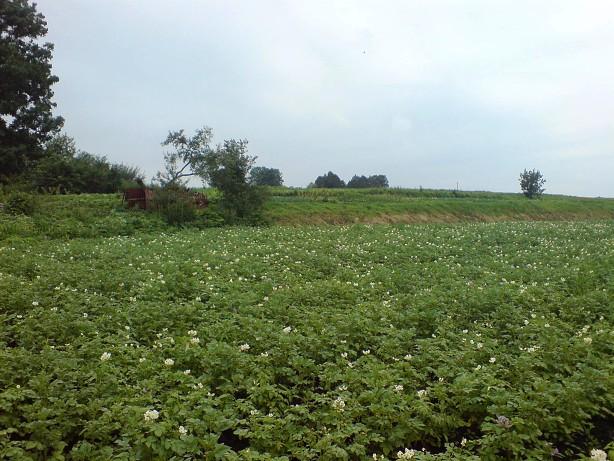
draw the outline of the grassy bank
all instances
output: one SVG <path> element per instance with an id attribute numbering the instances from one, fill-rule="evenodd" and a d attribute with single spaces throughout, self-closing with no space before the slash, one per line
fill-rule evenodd
<path id="1" fill-rule="evenodd" d="M 614 199 L 594 198 L 583 198 L 567 196 L 547 195 L 538 200 L 529 200 L 519 194 L 480 192 L 462 192 L 442 190 L 396 189 L 329 190 L 315 189 L 274 189 L 266 209 L 268 215 L 275 223 L 295 225 L 305 224 L 385 223 L 455 222 L 480 222 L 530 220 L 559 220 L 608 219 L 614 217 Z"/>
<path id="2" fill-rule="evenodd" d="M 358 223 L 441 223 L 464 222 L 605 220 L 614 218 L 614 199 L 546 195 L 538 200 L 529 200 L 518 194 L 483 192 L 459 192 L 443 190 L 395 189 L 373 189 L 349 190 L 272 188 L 265 209 L 265 215 L 272 224 L 283 225 L 343 224 Z M 83 194 L 64 196 L 39 196 L 37 210 L 30 216 L 12 216 L 0 213 L 0 237 L 28 238 L 42 235 L 48 238 L 89 238 L 101 236 L 129 235 L 174 230 L 157 215 L 136 210 L 130 211 L 124 209 L 120 194 Z M 207 223 L 199 222 L 195 226 L 204 227 Z M 209 192 L 210 197 L 215 201 L 215 194 Z"/>

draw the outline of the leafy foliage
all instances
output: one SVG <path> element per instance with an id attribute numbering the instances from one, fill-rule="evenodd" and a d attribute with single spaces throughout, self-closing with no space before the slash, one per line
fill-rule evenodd
<path id="1" fill-rule="evenodd" d="M 341 188 L 345 187 L 345 182 L 337 175 L 330 171 L 326 175 L 318 176 L 314 182 L 314 187 L 319 188 Z"/>
<path id="2" fill-rule="evenodd" d="M 124 187 L 134 186 L 143 179 L 139 169 L 121 164 L 112 164 L 103 156 L 94 155 L 78 150 L 73 139 L 66 135 L 60 135 L 51 139 L 45 146 L 45 155 L 34 167 L 28 176 L 35 190 L 56 193 L 109 193 L 116 192 Z"/>
<path id="3" fill-rule="evenodd" d="M 219 205 L 228 223 L 249 222 L 260 219 L 261 210 L 266 198 L 265 192 L 258 187 L 251 184 L 248 179 L 251 170 L 257 158 L 248 154 L 246 140 L 225 140 L 223 145 L 206 155 L 203 160 L 204 167 L 200 174 L 210 185 L 218 189 L 221 194 Z"/>
<path id="4" fill-rule="evenodd" d="M 354 175 L 351 180 L 347 184 L 347 188 L 389 188 L 388 178 L 384 175 L 372 175 L 368 177 L 364 176 L 360 176 Z"/>
<path id="5" fill-rule="evenodd" d="M 539 171 L 534 169 L 529 171 L 525 169 L 520 175 L 520 186 L 523 193 L 526 197 L 530 198 L 537 198 L 541 196 L 545 190 L 543 187 L 546 181 L 543 176 Z"/>
<path id="6" fill-rule="evenodd" d="M 52 116 L 52 110 L 55 105 L 52 101 L 53 93 L 50 87 L 59 80 L 51 72 L 52 44 L 39 42 L 47 33 L 46 23 L 42 14 L 36 11 L 36 5 L 25 0 L 0 1 L 0 173 L 0 182 L 7 182 L 10 178 L 22 173 L 34 162 L 44 155 L 42 144 L 62 126 L 63 118 Z"/>
<path id="7" fill-rule="evenodd" d="M 250 178 L 249 182 L 254 185 L 259 186 L 267 186 L 278 187 L 283 185 L 283 180 L 282 175 L 279 169 L 270 168 L 264 167 L 253 167 L 250 174 Z"/>
<path id="8" fill-rule="evenodd" d="M 0 456 L 9 459 L 241 459 L 266 460 L 433 459 L 539 459 L 587 459 L 595 449 L 611 450 L 613 437 L 614 359 L 613 313 L 614 225 L 611 221 L 586 223 L 497 223 L 453 225 L 284 227 L 189 230 L 97 239 L 8 238 L 0 242 L 0 364 Z"/>
<path id="9" fill-rule="evenodd" d="M 23 192 L 16 192 L 9 195 L 4 206 L 4 211 L 9 214 L 16 215 L 31 215 L 35 210 L 37 206 L 36 197 L 31 194 Z"/>
<path id="10" fill-rule="evenodd" d="M 156 177 L 156 181 L 163 187 L 168 185 L 175 186 L 184 186 L 186 182 L 185 178 L 196 175 L 202 176 L 205 166 L 204 161 L 206 156 L 214 151 L 211 147 L 213 134 L 212 129 L 206 126 L 198 130 L 191 138 L 186 136 L 183 129 L 178 131 L 170 132 L 167 137 L 162 143 L 163 146 L 170 146 L 173 150 L 169 151 L 164 154 L 165 166 L 165 171 L 159 172 Z"/>
<path id="11" fill-rule="evenodd" d="M 221 195 L 218 204 L 228 224 L 254 224 L 263 222 L 262 209 L 267 194 L 260 188 L 250 183 L 249 179 L 256 157 L 248 154 L 247 145 L 247 140 L 226 140 L 214 149 L 210 147 L 212 132 L 210 128 L 204 127 L 196 132 L 192 138 L 186 137 L 183 130 L 170 133 L 163 145 L 171 145 L 175 150 L 165 154 L 165 172 L 158 173 L 157 181 L 164 186 L 177 186 L 185 184 L 185 177 L 196 175 L 211 186 L 219 190 Z"/>
<path id="12" fill-rule="evenodd" d="M 168 186 L 163 188 L 159 188 L 155 190 L 155 209 L 164 219 L 168 224 L 176 226 L 185 224 L 193 221 L 197 218 L 196 208 L 193 199 L 184 188 Z"/>

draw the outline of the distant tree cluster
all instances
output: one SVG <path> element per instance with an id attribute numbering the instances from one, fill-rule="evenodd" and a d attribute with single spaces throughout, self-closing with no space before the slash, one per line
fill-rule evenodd
<path id="1" fill-rule="evenodd" d="M 251 170 L 250 177 L 250 183 L 257 186 L 283 186 L 283 178 L 281 173 L 279 169 L 263 167 L 255 167 Z"/>
<path id="2" fill-rule="evenodd" d="M 368 176 L 360 175 L 362 176 L 354 175 L 352 178 L 347 184 L 336 174 L 331 171 L 329 171 L 326 175 L 318 176 L 311 186 L 317 188 L 384 188 L 390 187 L 386 175 L 374 175 Z"/>
<path id="3" fill-rule="evenodd" d="M 66 135 L 57 135 L 43 146 L 43 155 L 23 177 L 38 191 L 56 193 L 111 193 L 116 192 L 122 188 L 142 182 L 143 178 L 138 168 L 111 163 L 104 157 L 77 150 L 73 139 Z"/>
<path id="4" fill-rule="evenodd" d="M 381 175 L 361 176 L 354 175 L 351 180 L 347 184 L 347 188 L 385 188 L 389 187 L 388 179 L 385 175 Z"/>
<path id="5" fill-rule="evenodd" d="M 345 187 L 345 182 L 337 175 L 330 171 L 327 174 L 317 177 L 313 184 L 313 187 L 320 188 L 341 188 Z"/>

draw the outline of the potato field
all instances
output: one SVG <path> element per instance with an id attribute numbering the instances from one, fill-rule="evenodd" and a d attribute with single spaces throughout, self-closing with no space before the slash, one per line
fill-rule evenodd
<path id="1" fill-rule="evenodd" d="M 602 222 L 514 223 L 394 226 L 384 225 L 320 226 L 184 230 L 92 238 L 6 237 L 0 243 L 0 460 L 417 460 L 594 459 L 614 451 L 614 222 Z"/>

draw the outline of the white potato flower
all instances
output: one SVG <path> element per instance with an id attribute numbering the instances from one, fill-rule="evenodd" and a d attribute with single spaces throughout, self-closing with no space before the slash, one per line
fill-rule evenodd
<path id="1" fill-rule="evenodd" d="M 150 422 L 158 419 L 159 417 L 159 413 L 158 411 L 154 409 L 155 410 L 147 410 L 144 414 L 144 418 L 146 422 Z"/>
<path id="2" fill-rule="evenodd" d="M 346 405 L 344 400 L 340 397 L 338 397 L 333 401 L 332 406 L 335 410 L 339 412 L 343 412 Z"/>
<path id="3" fill-rule="evenodd" d="M 606 452 L 600 449 L 594 449 L 590 451 L 591 457 L 591 459 L 597 461 L 607 461 L 608 456 Z"/>
<path id="4" fill-rule="evenodd" d="M 416 451 L 412 449 L 408 449 L 406 447 L 404 451 L 398 451 L 397 454 L 397 459 L 402 460 L 408 460 L 413 459 L 416 453 Z"/>

